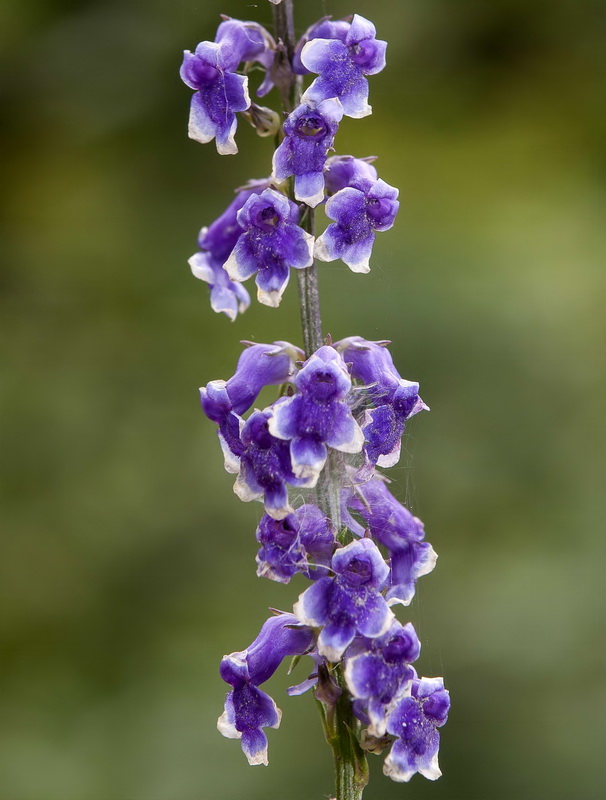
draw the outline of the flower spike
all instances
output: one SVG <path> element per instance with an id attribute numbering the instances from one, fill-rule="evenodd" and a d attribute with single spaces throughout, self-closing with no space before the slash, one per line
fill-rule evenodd
<path id="1" fill-rule="evenodd" d="M 308 27 L 298 42 L 294 40 L 293 0 L 272 0 L 275 37 L 255 22 L 222 17 L 215 37 L 184 53 L 180 77 L 193 90 L 188 134 L 200 142 L 215 140 L 219 154 L 236 154 L 237 113 L 241 113 L 261 137 L 276 137 L 271 177 L 249 182 L 238 189 L 223 214 L 199 232 L 197 252 L 188 260 L 193 275 L 209 285 L 211 307 L 234 321 L 251 303 L 243 283 L 254 276 L 259 304 L 278 308 L 289 283 L 291 269 L 297 270 L 304 350 L 283 339 L 268 343 L 246 340 L 231 378 L 210 380 L 199 390 L 203 413 L 215 424 L 226 471 L 235 476 L 234 493 L 245 502 L 259 501 L 260 517 L 255 533 L 257 575 L 283 585 L 302 581 L 291 614 L 275 610 L 248 648 L 223 656 L 219 673 L 229 688 L 217 727 L 226 738 L 239 739 L 249 765 L 268 764 L 267 729 L 279 727 L 282 713 L 264 686 L 287 656 L 292 656 L 289 674 L 305 655 L 314 662 L 286 693 L 296 697 L 310 690 L 322 709 L 327 738 L 333 743 L 339 787 L 356 775 L 356 799 L 361 800 L 367 753 L 387 751 L 383 772 L 395 781 L 408 781 L 416 772 L 432 780 L 441 775 L 438 763 L 439 728 L 446 722 L 450 701 L 442 678 L 419 678 L 413 664 L 420 658 L 421 644 L 412 624 L 395 618 L 413 600 L 418 579 L 433 570 L 438 556 L 426 539 L 423 522 L 397 500 L 381 470 L 397 464 L 409 419 L 427 407 L 420 397 L 419 383 L 402 378 L 384 339 L 374 341 L 355 335 L 335 341 L 321 331 L 316 262 L 342 261 L 354 272 L 369 273 L 375 234 L 392 228 L 399 209 L 398 190 L 378 176 L 374 156 L 343 155 L 333 152 L 342 117 L 361 118 L 370 114 L 368 78 L 385 67 L 386 42 L 377 39 L 374 23 L 357 14 L 337 20 L 325 16 Z M 251 104 L 247 84 L 252 70 L 264 73 L 256 96 L 265 97 L 273 87 L 282 107 Z M 330 223 L 316 236 L 317 208 L 323 204 Z"/>

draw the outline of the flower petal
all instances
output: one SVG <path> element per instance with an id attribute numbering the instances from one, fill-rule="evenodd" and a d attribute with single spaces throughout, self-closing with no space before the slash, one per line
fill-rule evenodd
<path id="1" fill-rule="evenodd" d="M 327 456 L 327 450 L 325 445 L 320 441 L 313 437 L 298 437 L 291 440 L 290 449 L 294 473 L 300 478 L 314 480 L 314 486 L 316 480 L 324 466 Z"/>
<path id="2" fill-rule="evenodd" d="M 332 662 L 338 662 L 341 658 L 349 645 L 353 640 L 356 633 L 356 625 L 352 622 L 341 623 L 335 622 L 331 622 L 323 628 L 318 639 L 318 652 Z"/>
<path id="3" fill-rule="evenodd" d="M 252 729 L 247 729 L 242 733 L 241 740 L 242 749 L 248 761 L 249 765 L 268 765 L 268 742 L 267 737 L 262 730 Z"/>
<path id="4" fill-rule="evenodd" d="M 191 99 L 188 132 L 189 137 L 201 143 L 208 143 L 216 136 L 216 126 L 208 114 L 206 108 L 199 92 L 196 92 Z"/>
<path id="5" fill-rule="evenodd" d="M 300 595 L 298 600 L 293 609 L 293 614 L 304 624 L 313 627 L 320 627 L 326 621 L 329 609 L 330 598 L 332 594 L 333 580 L 327 577 L 320 579 L 313 584 L 304 592 Z"/>
<path id="6" fill-rule="evenodd" d="M 370 638 L 381 636 L 387 632 L 391 626 L 395 618 L 393 613 L 382 595 L 378 593 L 373 593 L 368 596 L 357 620 L 357 626 L 358 630 L 361 634 Z"/>
<path id="7" fill-rule="evenodd" d="M 239 238 L 233 250 L 223 267 L 232 281 L 244 281 L 251 277 L 258 269 L 258 265 L 253 251 L 251 245 L 249 233 L 243 233 Z"/>
<path id="8" fill-rule="evenodd" d="M 364 443 L 364 434 L 360 426 L 355 420 L 348 406 L 334 403 L 332 422 L 332 430 L 326 438 L 326 444 L 330 447 L 346 453 L 357 453 L 362 450 Z"/>
<path id="9" fill-rule="evenodd" d="M 348 53 L 347 48 L 344 43 L 336 39 L 325 39 L 315 38 L 305 44 L 301 52 L 301 61 L 306 69 L 313 73 L 320 74 L 330 71 L 333 67 L 335 62 L 339 63 L 348 61 Z M 318 101 L 319 102 L 330 97 L 336 97 L 330 94 L 325 97 L 321 97 Z M 306 91 L 301 102 L 305 102 Z"/>
<path id="10" fill-rule="evenodd" d="M 322 172 L 309 172 L 300 175 L 296 175 L 294 182 L 296 199 L 307 204 L 310 207 L 314 208 L 324 200 L 324 176 Z"/>

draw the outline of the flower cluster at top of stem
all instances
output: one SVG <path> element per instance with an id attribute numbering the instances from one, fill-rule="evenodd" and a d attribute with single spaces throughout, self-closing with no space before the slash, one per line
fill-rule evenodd
<path id="1" fill-rule="evenodd" d="M 367 76 L 378 72 L 384 67 L 386 43 L 376 39 L 373 23 L 356 14 L 351 21 L 324 20 L 308 29 L 296 49 L 293 64 L 283 68 L 283 47 L 258 23 L 227 19 L 220 24 L 214 42 L 201 42 L 193 53 L 186 50 L 180 76 L 194 92 L 191 102 L 189 136 L 203 143 L 215 139 L 219 154 L 236 153 L 237 112 L 243 112 L 261 135 L 276 134 L 281 141 L 274 154 L 272 176 L 245 184 L 217 221 L 199 231 L 199 249 L 189 261 L 193 274 L 210 286 L 212 309 L 234 319 L 249 306 L 250 298 L 242 283 L 254 275 L 259 303 L 278 307 L 289 280 L 291 269 L 306 269 L 316 258 L 323 261 L 343 260 L 353 272 L 368 273 L 376 232 L 391 229 L 398 211 L 398 190 L 379 179 L 370 159 L 330 155 L 342 116 L 361 117 L 370 114 Z M 265 69 L 265 78 L 256 93 L 263 96 L 275 85 L 295 81 L 295 74 L 318 73 L 282 126 L 278 113 L 250 102 L 247 73 L 255 61 Z M 292 180 L 294 200 L 311 209 L 326 201 L 326 214 L 332 221 L 317 240 L 299 227 L 304 211 L 288 195 Z M 242 65 L 243 75 L 236 71 Z"/>
<path id="2" fill-rule="evenodd" d="M 279 727 L 281 712 L 261 688 L 287 656 L 309 656 L 314 662 L 308 678 L 288 692 L 299 695 L 312 687 L 323 707 L 330 741 L 330 720 L 348 703 L 348 733 L 359 753 L 390 748 L 383 771 L 395 781 L 407 781 L 416 771 L 430 779 L 438 778 L 438 729 L 446 720 L 450 701 L 441 678 L 420 678 L 412 665 L 420 655 L 420 642 L 411 623 L 400 624 L 392 607 L 411 603 L 418 578 L 432 571 L 438 556 L 424 537 L 424 525 L 391 494 L 388 480 L 378 469 L 396 465 L 407 420 L 428 407 L 420 400 L 418 383 L 401 378 L 385 342 L 351 336 L 307 352 L 288 342 L 247 343 L 231 379 L 211 381 L 200 390 L 203 412 L 216 425 L 227 471 L 237 475 L 233 490 L 243 501 L 263 501 L 265 512 L 257 527 L 257 575 L 286 584 L 298 573 L 310 582 L 290 613 L 278 612 L 269 618 L 250 647 L 223 657 L 220 676 L 231 686 L 218 727 L 225 736 L 239 739 L 250 764 L 267 764 L 266 727 Z M 367 273 L 376 232 L 391 228 L 398 210 L 398 191 L 379 178 L 370 158 L 330 155 L 342 116 L 361 117 L 370 114 L 367 77 L 384 69 L 386 43 L 376 39 L 374 24 L 357 14 L 348 20 L 323 19 L 309 28 L 290 52 L 257 23 L 224 18 L 213 42 L 201 42 L 193 53 L 186 51 L 180 75 L 193 90 L 188 134 L 202 143 L 215 139 L 219 154 L 235 154 L 236 113 L 242 112 L 261 135 L 277 134 L 272 176 L 245 184 L 218 219 L 200 232 L 198 252 L 189 260 L 193 274 L 210 285 L 211 307 L 233 319 L 251 302 L 242 282 L 255 275 L 260 303 L 277 307 L 288 284 L 290 269 L 309 270 L 315 258 L 325 261 L 340 259 L 354 272 Z M 309 74 L 315 76 L 281 126 L 277 112 L 250 103 L 247 74 L 255 62 L 266 74 L 256 94 L 264 96 L 276 85 L 283 98 Z M 317 239 L 301 223 L 323 202 L 331 223 Z M 262 389 L 278 386 L 274 402 L 261 409 L 254 407 Z"/>

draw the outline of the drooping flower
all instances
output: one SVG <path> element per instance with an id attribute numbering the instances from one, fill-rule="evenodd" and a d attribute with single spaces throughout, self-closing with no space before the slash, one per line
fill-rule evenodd
<path id="1" fill-rule="evenodd" d="M 387 578 L 389 570 L 376 545 L 369 539 L 361 539 L 335 551 L 331 564 L 335 576 L 320 578 L 301 595 L 293 610 L 296 617 L 304 624 L 317 628 L 323 626 L 317 642 L 318 652 L 332 662 L 338 662 L 356 635 L 374 638 L 385 634 L 394 620 L 393 614 L 380 592 Z"/>
<path id="2" fill-rule="evenodd" d="M 188 262 L 195 277 L 208 283 L 210 287 L 211 307 L 217 313 L 225 313 L 232 321 L 250 305 L 250 296 L 242 284 L 231 281 L 224 269 L 223 265 L 236 243 L 242 231 L 237 222 L 237 213 L 251 195 L 260 193 L 269 186 L 269 178 L 250 182 L 239 190 L 225 211 L 210 226 L 201 228 L 198 240 L 200 250 L 191 257 Z"/>
<path id="3" fill-rule="evenodd" d="M 404 422 L 399 418 L 391 405 L 386 404 L 374 409 L 366 411 L 362 426 L 365 439 L 364 451 L 367 461 L 371 466 L 376 465 L 387 468 L 393 466 L 399 461 L 401 452 L 401 441 L 405 428 Z"/>
<path id="4" fill-rule="evenodd" d="M 239 313 L 243 313 L 250 305 L 250 297 L 244 286 L 231 280 L 223 268 L 221 260 L 216 259 L 210 252 L 198 251 L 188 260 L 193 276 L 209 284 L 211 309 L 217 313 L 224 313 L 233 322 Z"/>
<path id="5" fill-rule="evenodd" d="M 301 655 L 309 649 L 313 641 L 313 632 L 300 624 L 292 614 L 279 614 L 268 619 L 263 625 L 257 638 L 247 649 L 224 656 L 221 662 L 220 672 L 222 679 L 233 687 L 226 697 L 225 708 L 217 724 L 219 731 L 228 738 L 239 738 L 244 753 L 251 765 L 268 764 L 266 736 L 262 729 L 266 727 L 276 728 L 280 725 L 281 713 L 272 698 L 257 687 L 272 676 L 286 655 Z"/>
<path id="6" fill-rule="evenodd" d="M 224 706 L 224 711 L 217 723 L 217 727 L 220 733 L 227 738 L 234 738 L 241 739 L 242 749 L 250 765 L 268 765 L 268 743 L 263 728 L 278 728 L 281 720 L 281 711 L 270 696 L 255 686 L 245 682 L 242 686 L 227 694 Z"/>
<path id="7" fill-rule="evenodd" d="M 394 701 L 409 689 L 415 673 L 410 664 L 418 658 L 420 651 L 420 643 L 412 623 L 402 625 L 395 619 L 387 633 L 374 639 L 358 637 L 347 650 L 345 658 L 345 676 L 348 688 L 354 698 L 363 701 L 369 721 L 369 736 L 380 737 L 384 735 L 388 710 Z"/>
<path id="8" fill-rule="evenodd" d="M 355 511 L 365 522 L 372 537 L 389 550 L 391 564 L 388 589 L 385 597 L 391 606 L 398 603 L 409 605 L 414 595 L 417 579 L 433 570 L 438 556 L 429 543 L 423 541 L 425 533 L 423 523 L 396 500 L 389 491 L 385 482 L 379 478 L 366 482 L 354 490 L 344 490 L 344 521 L 356 535 L 362 535 L 365 529 L 352 518 L 349 509 Z"/>
<path id="9" fill-rule="evenodd" d="M 289 115 L 284 124 L 284 139 L 275 152 L 273 158 L 273 177 L 280 182 L 294 174 L 294 191 L 296 199 L 312 207 L 317 206 L 324 198 L 324 169 L 328 151 L 332 148 L 336 132 L 343 115 L 343 109 L 339 100 L 333 98 L 317 103 L 302 103 Z"/>
<path id="10" fill-rule="evenodd" d="M 369 392 L 376 406 L 388 402 L 397 406 L 399 412 L 407 419 L 427 407 L 418 396 L 419 383 L 402 379 L 394 364 L 392 356 L 387 347 L 390 341 L 370 341 L 358 336 L 351 336 L 337 342 L 333 345 L 342 355 L 345 361 L 351 365 L 352 376 L 369 386 Z"/>
<path id="11" fill-rule="evenodd" d="M 295 361 L 300 360 L 304 355 L 301 349 L 285 341 L 278 341 L 271 344 L 244 342 L 246 346 L 239 358 L 234 375 L 228 380 L 214 380 L 200 389 L 202 406 L 205 413 L 213 422 L 220 423 L 231 410 L 240 415 L 249 410 L 264 387 L 285 383 L 291 379 L 295 370 Z"/>
<path id="12" fill-rule="evenodd" d="M 287 484 L 300 487 L 310 486 L 309 480 L 296 476 L 292 468 L 288 443 L 271 435 L 268 424 L 272 410 L 254 411 L 243 426 L 240 435 L 242 446 L 238 476 L 234 485 L 234 491 L 241 500 L 247 502 L 263 497 L 266 514 L 275 519 L 282 519 L 295 510 L 289 505 Z"/>
<path id="13" fill-rule="evenodd" d="M 335 97 L 340 100 L 347 116 L 358 118 L 366 116 L 373 112 L 368 103 L 368 82 L 365 76 L 379 73 L 385 66 L 386 41 L 376 40 L 376 28 L 370 21 L 356 14 L 353 19 L 344 40 L 315 38 L 306 43 L 301 52 L 301 62 L 306 69 L 318 76 L 304 94 L 303 102 L 311 101 L 320 102 L 328 98 Z"/>
<path id="14" fill-rule="evenodd" d="M 257 529 L 256 537 L 261 546 L 256 557 L 258 566 L 257 575 L 287 584 L 295 573 L 301 572 L 311 579 L 325 576 L 335 545 L 334 527 L 320 509 L 311 504 L 304 504 L 283 519 L 276 520 L 267 515 L 263 516 Z"/>
<path id="15" fill-rule="evenodd" d="M 243 231 L 224 267 L 231 279 L 235 281 L 244 281 L 257 272 L 258 299 L 261 303 L 274 307 L 278 306 L 289 279 L 289 267 L 300 269 L 311 266 L 313 262 L 313 237 L 298 226 L 299 212 L 297 206 L 283 195 L 273 189 L 267 189 L 259 195 L 251 196 L 237 214 L 237 220 Z"/>
<path id="16" fill-rule="evenodd" d="M 240 63 L 259 61 L 266 67 L 264 54 L 271 51 L 275 44 L 274 39 L 265 28 L 255 21 L 243 21 L 231 18 L 225 18 L 218 27 L 214 41 L 220 45 L 230 60 L 230 64 L 235 70 Z"/>
<path id="17" fill-rule="evenodd" d="M 248 77 L 237 74 L 233 71 L 237 66 L 226 50 L 216 43 L 202 42 L 196 48 L 195 52 L 184 51 L 184 59 L 181 69 L 181 78 L 191 88 L 196 90 L 191 100 L 188 135 L 195 140 L 205 144 L 215 138 L 217 150 L 221 155 L 238 153 L 235 137 L 237 125 L 236 112 L 247 110 L 250 105 L 250 98 L 248 92 Z"/>
<path id="18" fill-rule="evenodd" d="M 419 383 L 403 380 L 395 367 L 390 353 L 386 346 L 390 342 L 382 341 L 369 341 L 357 336 L 343 339 L 333 345 L 341 353 L 346 363 L 351 365 L 352 377 L 367 385 L 367 393 L 371 401 L 376 407 L 366 411 L 363 426 L 365 438 L 365 454 L 369 463 L 383 467 L 391 467 L 399 461 L 401 446 L 401 438 L 405 429 L 405 421 L 420 411 L 428 409 L 419 396 Z"/>
<path id="19" fill-rule="evenodd" d="M 202 228 L 199 235 L 199 241 L 201 249 L 211 252 L 223 264 L 230 254 L 242 232 L 237 220 L 237 214 L 251 196 L 260 194 L 271 185 L 271 178 L 264 178 L 249 181 L 243 186 L 236 190 L 235 197 L 220 216 L 208 226 Z"/>
<path id="20" fill-rule="evenodd" d="M 394 781 L 406 782 L 417 772 L 432 781 L 440 777 L 441 773 L 438 763 L 439 735 L 437 728 L 442 726 L 447 720 L 450 703 L 449 693 L 444 688 L 443 678 L 423 678 L 419 679 L 415 677 L 412 682 L 411 696 L 400 700 L 388 717 L 386 728 L 389 733 L 397 738 L 384 764 L 384 773 Z"/>
<path id="21" fill-rule="evenodd" d="M 274 39 L 265 28 L 258 23 L 249 21 L 244 22 L 236 19 L 228 18 L 219 25 L 215 41 L 221 43 L 225 49 L 230 48 L 234 55 L 238 57 L 238 63 L 245 62 L 249 63 L 258 62 L 265 70 L 265 76 L 256 93 L 260 97 L 266 95 L 273 86 L 271 71 L 276 45 Z"/>
<path id="22" fill-rule="evenodd" d="M 294 371 L 294 362 L 303 356 L 302 350 L 287 342 L 279 341 L 272 344 L 260 344 L 244 343 L 249 345 L 240 356 L 235 373 L 228 381 L 220 380 L 213 380 L 200 390 L 202 408 L 207 417 L 217 424 L 220 443 L 223 451 L 226 471 L 237 474 L 240 467 L 240 458 L 245 450 L 240 434 L 244 421 L 240 416 L 250 408 L 264 386 L 281 384 L 289 381 Z"/>
<path id="23" fill-rule="evenodd" d="M 413 598 L 416 590 L 416 583 L 418 578 L 428 574 L 433 571 L 437 560 L 437 554 L 429 542 L 421 541 L 413 541 L 391 551 L 390 578 L 390 586 L 387 592 L 386 597 L 390 605 L 400 603 L 404 605 L 409 605 Z"/>
<path id="24" fill-rule="evenodd" d="M 339 191 L 327 200 L 326 207 L 326 215 L 333 221 L 316 241 L 314 255 L 322 261 L 332 261 L 340 258 L 353 272 L 366 273 L 370 270 L 369 262 L 375 238 L 375 231 L 385 231 L 392 227 L 399 207 L 398 190 L 379 179 L 367 189 L 346 188 Z"/>
<path id="25" fill-rule="evenodd" d="M 325 181 L 327 193 L 332 195 L 345 188 L 354 188 L 366 192 L 378 179 L 377 169 L 371 164 L 375 157 L 357 158 L 349 155 L 333 156 L 327 159 L 325 169 Z"/>
<path id="26" fill-rule="evenodd" d="M 363 445 L 363 432 L 355 420 L 345 399 L 351 388 L 351 379 L 343 360 L 332 346 L 323 346 L 310 357 L 295 377 L 296 394 L 276 405 L 269 424 L 271 433 L 278 438 L 289 441 L 294 473 L 301 478 L 309 478 L 315 484 L 327 458 L 327 447 L 348 453 L 360 452 Z"/>
<path id="27" fill-rule="evenodd" d="M 215 138 L 218 153 L 223 154 L 234 154 L 239 152 L 234 138 L 237 126 L 236 112 L 246 111 L 251 104 L 248 92 L 248 77 L 235 72 L 242 61 L 258 61 L 263 64 L 268 72 L 273 58 L 274 40 L 259 23 L 228 19 L 220 24 L 214 42 L 200 42 L 193 53 L 186 49 L 180 71 L 181 77 L 185 84 L 195 91 L 191 101 L 188 133 L 191 138 L 205 144 Z M 271 81 L 266 86 L 271 87 Z"/>
<path id="28" fill-rule="evenodd" d="M 424 527 L 422 521 L 413 515 L 391 494 L 384 479 L 378 477 L 354 488 L 343 490 L 347 508 L 343 510 L 348 514 L 348 509 L 355 511 L 364 521 L 371 535 L 381 544 L 391 550 L 400 547 L 403 541 L 421 541 L 424 537 Z M 347 516 L 347 523 L 351 530 L 358 535 L 363 536 L 365 528 Z"/>

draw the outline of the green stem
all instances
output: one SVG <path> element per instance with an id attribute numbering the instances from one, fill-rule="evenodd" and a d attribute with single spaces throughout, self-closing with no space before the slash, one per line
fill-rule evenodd
<path id="1" fill-rule="evenodd" d="M 307 268 L 297 270 L 297 275 L 304 348 L 308 357 L 323 345 L 322 326 L 321 319 L 317 265 L 314 259 L 313 264 Z M 309 208 L 303 217 L 302 226 L 308 233 L 315 235 L 315 213 L 313 209 Z"/>
<path id="2" fill-rule="evenodd" d="M 316 694 L 320 694 L 324 702 L 316 698 L 326 739 L 332 750 L 335 764 L 336 794 L 335 800 L 361 800 L 363 791 L 368 782 L 368 767 L 365 753 L 360 746 L 356 732 L 359 724 L 353 713 L 352 699 L 348 691 L 343 673 L 343 666 L 334 666 L 330 679 L 328 670 L 319 670 L 319 684 Z M 328 681 L 337 683 L 341 692 L 339 699 L 329 699 L 329 695 L 334 693 L 334 686 L 326 693 L 326 685 Z"/>
<path id="3" fill-rule="evenodd" d="M 336 784 L 336 800 L 361 800 L 364 788 L 368 782 L 368 767 L 365 753 L 360 747 L 356 733 L 358 722 L 354 715 L 353 710 L 352 700 L 347 689 L 343 674 L 342 667 L 336 667 L 336 677 L 342 692 L 341 696 L 337 702 L 334 714 L 334 737 L 331 742 L 335 762 Z"/>
<path id="4" fill-rule="evenodd" d="M 357 731 L 360 725 L 354 715 L 352 700 L 347 689 L 341 665 L 334 669 L 334 675 L 342 692 L 336 703 L 318 703 L 327 740 L 333 752 L 336 777 L 336 800 L 361 800 L 364 787 L 368 781 L 368 768 L 365 755 L 358 742 Z M 297 270 L 302 332 L 305 352 L 308 357 L 324 344 L 322 329 L 317 266 L 315 262 L 310 267 Z M 290 77 L 287 85 L 280 86 L 284 113 L 288 113 L 300 103 L 302 79 L 287 68 L 292 62 L 295 45 L 293 0 L 283 0 L 277 5 L 273 5 L 274 26 L 277 43 L 282 43 L 287 61 L 286 72 Z M 319 506 L 332 521 L 338 534 L 341 526 L 339 476 L 342 469 L 339 453 L 330 449 L 328 458 L 319 480 L 316 492 Z M 315 235 L 314 209 L 306 207 L 301 220 L 301 226 L 309 233 Z M 288 197 L 294 201 L 294 182 L 292 177 L 288 183 Z"/>

